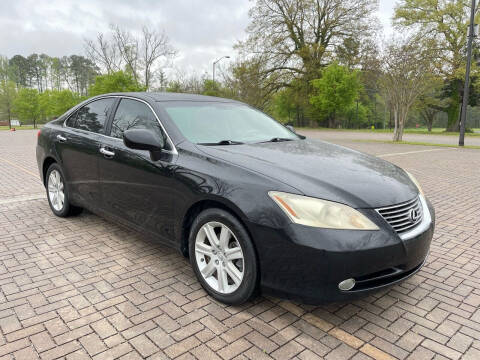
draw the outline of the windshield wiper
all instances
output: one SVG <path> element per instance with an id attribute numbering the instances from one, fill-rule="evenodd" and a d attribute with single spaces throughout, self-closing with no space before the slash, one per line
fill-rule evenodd
<path id="1" fill-rule="evenodd" d="M 211 143 L 197 143 L 200 145 L 212 146 L 217 145 L 233 145 L 244 144 L 244 143 L 240 141 L 230 140 L 222 140 L 217 142 Z"/>
<path id="2" fill-rule="evenodd" d="M 288 138 L 275 137 L 269 140 L 265 141 L 262 142 L 280 142 L 287 141 L 291 141 L 294 139 Z"/>

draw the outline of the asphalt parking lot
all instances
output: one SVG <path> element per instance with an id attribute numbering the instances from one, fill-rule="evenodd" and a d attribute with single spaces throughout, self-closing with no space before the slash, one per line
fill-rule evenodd
<path id="1" fill-rule="evenodd" d="M 480 150 L 359 142 L 342 132 L 308 132 L 309 136 L 321 138 L 382 157 L 406 169 L 417 177 L 437 211 L 437 227 L 427 263 L 420 272 L 401 284 L 358 301 L 318 307 L 308 306 L 272 298 L 261 297 L 241 307 L 228 307 L 210 299 L 196 280 L 187 260 L 172 250 L 87 212 L 77 217 L 61 219 L 51 214 L 38 173 L 35 157 L 36 131 L 0 132 L 0 359 L 84 359 L 144 358 L 155 359 L 179 358 L 184 359 L 320 359 L 480 359 Z"/>

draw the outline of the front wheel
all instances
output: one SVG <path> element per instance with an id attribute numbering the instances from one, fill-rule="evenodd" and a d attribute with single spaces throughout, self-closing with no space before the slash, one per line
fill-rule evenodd
<path id="1" fill-rule="evenodd" d="M 48 169 L 46 175 L 46 189 L 48 201 L 52 212 L 57 216 L 62 217 L 66 217 L 71 215 L 75 215 L 81 212 L 82 209 L 74 206 L 70 204 L 63 173 L 59 165 L 54 162 Z"/>
<path id="2" fill-rule="evenodd" d="M 253 245 L 247 232 L 242 224 L 231 214 L 221 209 L 211 209 L 202 211 L 193 222 L 189 238 L 189 247 L 190 261 L 197 277 L 205 290 L 214 298 L 224 303 L 232 305 L 239 305 L 249 300 L 255 292 L 257 285 L 257 261 Z"/>

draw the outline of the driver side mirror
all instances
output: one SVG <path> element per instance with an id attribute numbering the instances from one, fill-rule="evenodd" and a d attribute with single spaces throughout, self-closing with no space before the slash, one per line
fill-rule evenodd
<path id="1" fill-rule="evenodd" d="M 165 145 L 164 139 L 158 137 L 153 134 L 151 130 L 143 129 L 132 129 L 124 131 L 123 135 L 123 139 L 124 143 L 128 148 L 142 150 L 146 150 L 154 152 L 164 149 Z"/>
<path id="2" fill-rule="evenodd" d="M 296 134 L 296 130 L 295 129 L 292 125 L 288 124 L 284 126 L 292 132 Z"/>
<path id="3" fill-rule="evenodd" d="M 295 134 L 301 139 L 305 139 L 307 137 L 303 135 L 297 133 L 294 127 L 289 123 L 284 125 L 286 126 L 285 127 L 289 130 Z"/>

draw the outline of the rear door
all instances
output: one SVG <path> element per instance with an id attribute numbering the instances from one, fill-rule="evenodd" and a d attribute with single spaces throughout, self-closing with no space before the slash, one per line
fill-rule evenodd
<path id="1" fill-rule="evenodd" d="M 99 162 L 99 170 L 101 185 L 103 210 L 119 221 L 123 221 L 141 230 L 146 231 L 167 242 L 173 241 L 173 203 L 175 195 L 174 176 L 174 165 L 177 156 L 173 146 L 152 109 L 147 103 L 131 98 L 121 98 L 112 119 L 108 137 L 102 138 L 102 147 L 105 153 Z M 170 149 L 163 152 L 160 159 L 151 160 L 150 151 L 134 150 L 126 147 L 123 142 L 123 132 L 128 129 L 149 129 L 155 136 L 162 137 Z"/>
<path id="2" fill-rule="evenodd" d="M 116 98 L 110 97 L 92 101 L 80 108 L 66 120 L 64 127 L 58 132 L 54 139 L 57 153 L 60 159 L 71 201 L 75 204 L 92 210 L 96 210 L 100 204 L 100 194 L 98 164 L 101 154 L 99 153 L 100 145 L 99 139 L 104 135 L 107 121 Z"/>

